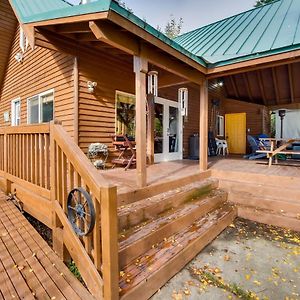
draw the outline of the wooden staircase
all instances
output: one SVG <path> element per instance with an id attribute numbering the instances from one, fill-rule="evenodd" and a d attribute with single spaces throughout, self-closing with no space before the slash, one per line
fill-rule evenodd
<path id="1" fill-rule="evenodd" d="M 133 203 L 122 206 L 118 208 L 119 224 L 119 255 L 120 277 L 120 299 L 148 299 L 163 285 L 180 270 L 236 218 L 236 209 L 227 202 L 227 193 L 217 188 L 220 183 L 215 179 L 206 179 L 186 184 L 186 182 L 174 189 L 155 195 L 151 192 L 151 197 L 146 197 Z"/>
<path id="2" fill-rule="evenodd" d="M 300 231 L 300 193 L 299 180 L 295 178 L 280 176 L 268 176 L 260 174 L 242 174 L 238 172 L 226 172 L 218 171 L 212 175 L 219 180 L 219 187 L 228 192 L 228 201 L 236 205 L 238 210 L 238 216 L 250 220 L 271 225 L 282 227 L 293 230 Z"/>

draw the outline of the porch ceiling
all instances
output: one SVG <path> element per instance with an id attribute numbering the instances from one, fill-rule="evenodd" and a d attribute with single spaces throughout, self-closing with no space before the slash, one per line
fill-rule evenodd
<path id="1" fill-rule="evenodd" d="M 269 107 L 289 105 L 300 103 L 300 87 L 296 80 L 300 75 L 300 62 L 291 63 L 262 69 L 252 70 L 247 72 L 229 75 L 222 78 L 224 85 L 224 90 L 227 98 L 265 105 Z"/>

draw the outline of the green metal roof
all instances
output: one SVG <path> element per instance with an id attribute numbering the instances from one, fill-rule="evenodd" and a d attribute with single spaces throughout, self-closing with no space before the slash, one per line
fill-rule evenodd
<path id="1" fill-rule="evenodd" d="M 113 11 L 130 21 L 178 51 L 205 67 L 215 67 L 289 51 L 297 49 L 300 49 L 300 0 L 279 0 L 267 5 L 247 11 L 189 32 L 184 34 L 173 40 L 172 40 L 130 12 L 120 6 L 114 0 L 99 0 L 83 5 L 71 5 L 62 0 L 11 0 L 14 6 L 22 23 L 26 24 L 35 22 L 94 13 L 100 12 Z"/>
<path id="2" fill-rule="evenodd" d="M 31 19 L 34 15 L 48 14 L 50 12 L 54 10 L 58 10 L 72 7 L 72 5 L 64 1 L 60 0 L 24 0 L 12 0 L 12 3 L 15 9 L 18 14 L 18 16 L 23 23 L 27 23 L 27 21 Z"/>
<path id="3" fill-rule="evenodd" d="M 74 16 L 76 16 L 100 12 L 113 11 L 117 13 L 143 29 L 149 33 L 175 49 L 198 63 L 203 66 L 207 66 L 205 62 L 202 58 L 195 55 L 186 50 L 174 41 L 163 34 L 127 10 L 122 7 L 112 0 L 100 0 L 82 5 L 71 5 L 62 0 L 12 0 L 15 7 L 23 24 L 27 24 L 35 22 L 43 21 Z M 36 8 L 35 3 L 40 3 Z M 42 5 L 47 3 L 47 5 Z"/>
<path id="4" fill-rule="evenodd" d="M 213 67 L 250 59 L 288 51 L 300 48 L 300 0 L 280 0 L 264 6 L 247 11 L 192 31 L 182 35 L 175 39 L 176 42 L 193 54 L 203 58 L 208 63 L 208 67 Z"/>

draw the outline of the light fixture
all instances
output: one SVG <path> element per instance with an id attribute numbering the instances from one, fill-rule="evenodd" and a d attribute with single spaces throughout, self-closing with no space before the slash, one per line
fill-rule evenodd
<path id="1" fill-rule="evenodd" d="M 215 88 L 219 88 L 224 86 L 224 82 L 221 80 L 217 82 L 215 82 L 212 86 Z"/>
<path id="2" fill-rule="evenodd" d="M 18 52 L 15 56 L 16 61 L 20 63 L 22 63 L 23 59 L 23 54 L 19 52 L 19 54 Z"/>
<path id="3" fill-rule="evenodd" d="M 97 82 L 88 81 L 87 84 L 88 89 L 89 93 L 94 93 L 95 87 L 97 86 Z"/>
<path id="4" fill-rule="evenodd" d="M 189 116 L 188 115 L 188 89 L 186 88 L 180 88 L 178 91 L 178 100 L 180 104 L 181 111 L 181 115 L 185 117 Z"/>
<path id="5" fill-rule="evenodd" d="M 155 96 L 158 96 L 158 72 L 156 71 L 152 71 L 148 72 L 148 94 L 151 94 Z"/>

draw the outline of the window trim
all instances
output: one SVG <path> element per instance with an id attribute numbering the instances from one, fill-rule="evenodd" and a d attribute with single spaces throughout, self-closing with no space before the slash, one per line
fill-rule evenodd
<path id="1" fill-rule="evenodd" d="M 45 123 L 47 122 L 42 122 L 42 103 L 41 101 L 43 96 L 45 96 L 52 93 L 53 95 L 53 109 L 54 107 L 55 99 L 55 90 L 53 89 L 51 89 L 46 91 L 32 96 L 27 98 L 27 124 L 40 124 Z M 38 97 L 38 123 L 30 123 L 30 117 L 29 104 L 31 99 L 35 97 Z M 55 109 L 54 109 L 53 110 L 53 121 L 55 117 Z"/>
<path id="2" fill-rule="evenodd" d="M 19 97 L 17 98 L 12 100 L 11 103 L 11 126 L 19 126 L 15 123 L 17 122 L 12 122 L 15 121 L 15 103 L 19 102 L 20 107 L 19 124 L 20 126 L 21 122 L 21 98 Z"/>
<path id="3" fill-rule="evenodd" d="M 217 115 L 217 137 L 224 137 L 225 133 L 225 119 L 223 115 Z M 218 120 L 222 120 L 221 122 Z M 220 125 L 221 123 L 221 127 Z M 220 130 L 221 129 L 223 130 Z"/>

